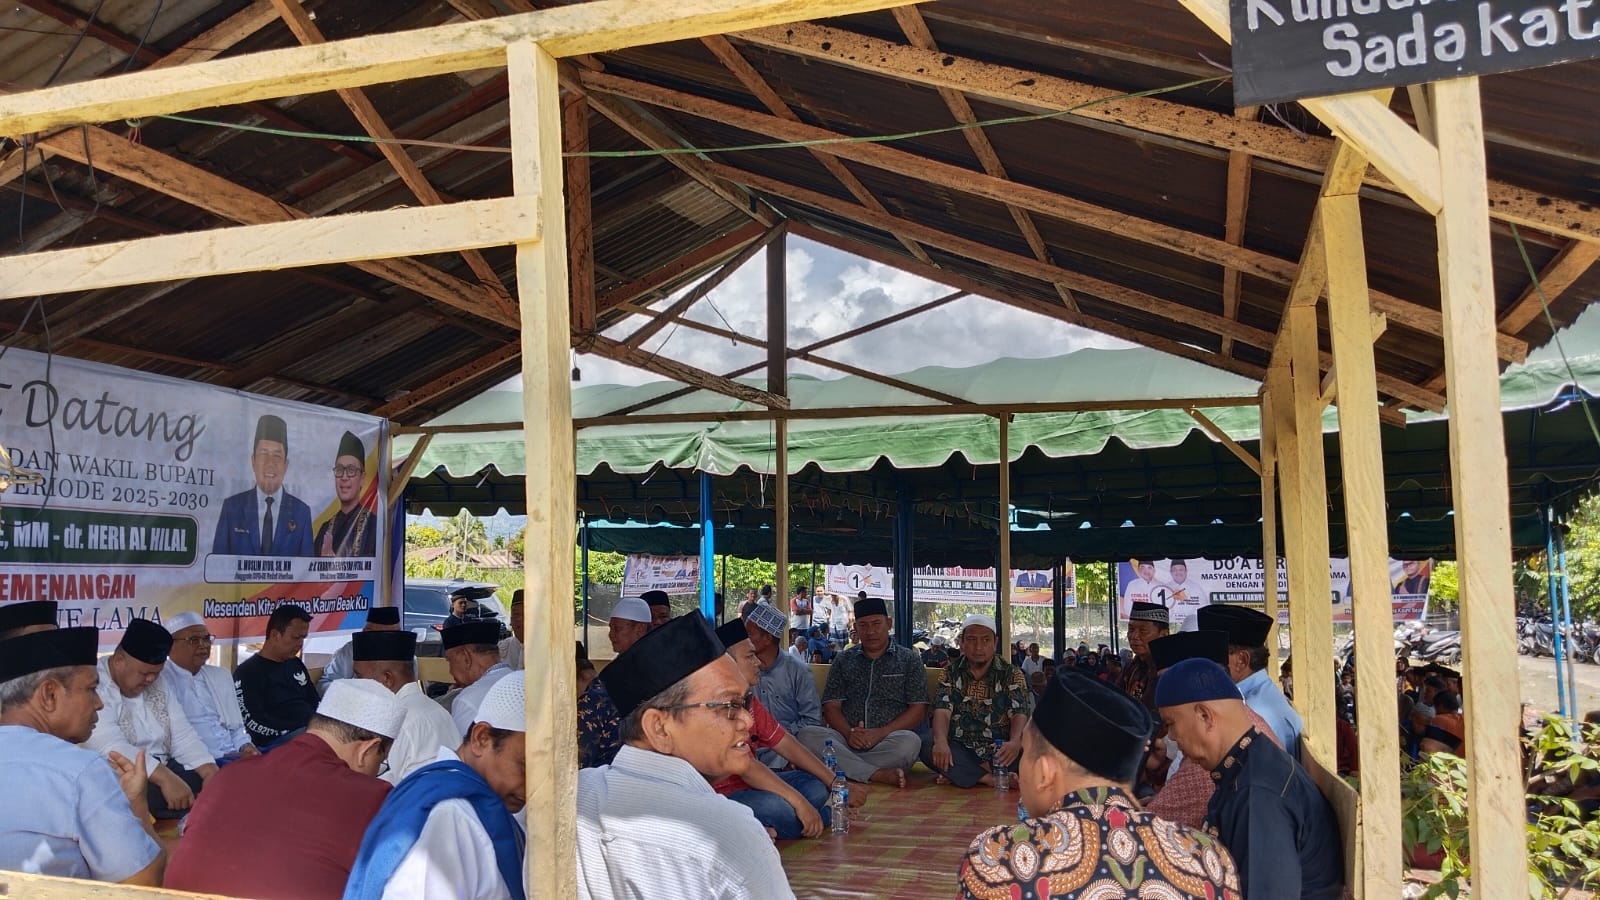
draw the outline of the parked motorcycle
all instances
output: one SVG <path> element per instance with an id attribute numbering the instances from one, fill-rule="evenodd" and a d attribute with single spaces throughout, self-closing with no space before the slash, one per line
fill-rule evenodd
<path id="1" fill-rule="evenodd" d="M 1449 631 L 1433 630 L 1423 626 L 1411 640 L 1409 655 L 1416 658 L 1449 666 L 1457 665 L 1462 661 L 1461 632 L 1453 630 Z"/>

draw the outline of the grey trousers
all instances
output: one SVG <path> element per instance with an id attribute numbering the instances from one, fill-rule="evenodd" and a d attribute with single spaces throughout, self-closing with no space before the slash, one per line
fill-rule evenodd
<path id="1" fill-rule="evenodd" d="M 826 726 L 807 726 L 799 731 L 795 738 L 820 758 L 824 757 L 825 741 L 833 740 L 839 769 L 843 771 L 848 779 L 857 782 L 868 782 L 875 771 L 881 768 L 907 768 L 917 761 L 921 740 L 915 732 L 904 730 L 892 732 L 873 748 L 862 751 L 851 748 L 845 736 Z"/>
<path id="2" fill-rule="evenodd" d="M 931 734 L 922 739 L 920 755 L 920 759 L 928 768 L 945 776 L 954 786 L 968 788 L 975 786 L 988 771 L 974 751 L 961 742 L 952 740 L 949 744 L 952 760 L 950 767 L 942 772 L 934 766 L 932 755 L 934 740 Z"/>

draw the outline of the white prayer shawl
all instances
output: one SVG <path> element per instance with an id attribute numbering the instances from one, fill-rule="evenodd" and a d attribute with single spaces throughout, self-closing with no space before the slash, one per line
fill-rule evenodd
<path id="1" fill-rule="evenodd" d="M 117 752 L 132 761 L 141 749 L 146 751 L 146 770 L 150 772 L 169 759 L 190 770 L 216 762 L 190 724 L 178 699 L 170 696 L 158 681 L 137 697 L 125 698 L 111 677 L 108 667 L 110 656 L 98 660 L 99 680 L 98 692 L 103 704 L 90 737 L 84 746 L 99 753 Z"/>
<path id="2" fill-rule="evenodd" d="M 389 770 L 379 777 L 394 785 L 417 769 L 437 761 L 441 750 L 452 751 L 461 744 L 461 738 L 449 713 L 427 696 L 415 681 L 405 685 L 395 696 L 405 709 L 405 717 L 388 757 Z"/>

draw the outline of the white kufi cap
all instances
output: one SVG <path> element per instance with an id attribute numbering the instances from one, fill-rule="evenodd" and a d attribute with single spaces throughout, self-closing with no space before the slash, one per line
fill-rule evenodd
<path id="1" fill-rule="evenodd" d="M 163 621 L 168 632 L 175 635 L 179 631 L 185 628 L 205 624 L 204 618 L 198 613 L 185 611 Z"/>
<path id="2" fill-rule="evenodd" d="M 648 623 L 652 622 L 650 607 L 643 599 L 636 597 L 627 597 L 621 599 L 612 610 L 610 618 L 642 623 Z"/>
<path id="3" fill-rule="evenodd" d="M 477 711 L 475 722 L 482 722 L 502 731 L 526 732 L 525 678 L 523 672 L 511 672 L 499 678 L 486 694 Z"/>
<path id="4" fill-rule="evenodd" d="M 975 625 L 981 625 L 997 635 L 998 631 L 994 618 L 988 615 L 974 613 L 965 617 L 962 624 L 962 630 Z"/>
<path id="5" fill-rule="evenodd" d="M 316 710 L 318 714 L 391 739 L 397 736 L 405 716 L 405 710 L 392 691 L 375 681 L 364 679 L 342 679 L 332 683 Z"/>

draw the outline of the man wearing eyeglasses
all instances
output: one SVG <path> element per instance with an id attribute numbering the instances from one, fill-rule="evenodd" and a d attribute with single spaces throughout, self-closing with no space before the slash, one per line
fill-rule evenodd
<path id="1" fill-rule="evenodd" d="M 371 557 L 375 555 L 376 521 L 370 509 L 361 502 L 365 478 L 365 446 L 352 432 L 346 431 L 341 438 L 333 469 L 335 493 L 340 509 L 318 529 L 314 544 L 317 555 L 323 557 Z"/>
<path id="2" fill-rule="evenodd" d="M 166 665 L 158 681 L 169 697 L 177 698 L 190 724 L 219 765 L 259 753 L 244 727 L 232 676 L 222 668 L 208 664 L 213 638 L 202 616 L 194 612 L 183 612 L 168 618 L 164 624 L 173 639 Z"/>
<path id="3" fill-rule="evenodd" d="M 227 497 L 223 503 L 214 536 L 212 553 L 226 555 L 293 557 L 313 556 L 312 523 L 309 506 L 285 490 L 284 481 L 288 465 L 287 424 L 277 415 L 263 415 L 258 419 L 250 460 L 255 483 L 253 488 Z"/>
<path id="4" fill-rule="evenodd" d="M 624 719 L 624 744 L 611 764 L 579 771 L 577 807 L 578 898 L 586 900 L 635 897 L 652 892 L 679 897 L 749 898 L 780 900 L 794 897 L 775 847 L 750 808 L 718 795 L 710 784 L 755 765 L 748 748 L 753 720 L 748 683 L 702 615 L 690 612 L 645 635 L 610 663 L 599 676 Z"/>

